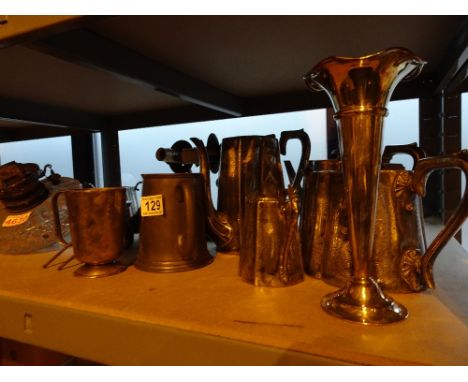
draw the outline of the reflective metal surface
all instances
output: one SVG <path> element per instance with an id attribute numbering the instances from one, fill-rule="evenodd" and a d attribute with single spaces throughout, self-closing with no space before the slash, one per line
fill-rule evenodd
<path id="1" fill-rule="evenodd" d="M 218 198 L 217 209 L 213 206 L 211 194 L 208 152 L 204 146 L 202 141 L 196 138 L 191 139 L 199 150 L 200 170 L 205 179 L 209 228 L 210 234 L 217 245 L 218 251 L 223 252 L 239 251 L 241 244 L 241 228 L 247 200 L 252 200 L 258 197 L 274 198 L 279 201 L 284 200 L 284 183 L 280 155 L 280 143 L 273 134 L 266 136 L 241 136 L 222 139 L 220 172 L 218 180 Z M 288 139 L 302 137 L 303 131 L 298 131 L 284 134 L 281 141 L 284 148 Z M 297 171 L 299 175 L 299 182 L 302 175 L 302 168 Z M 303 153 L 302 158 L 307 157 Z"/>
<path id="2" fill-rule="evenodd" d="M 369 266 L 370 274 L 384 290 L 403 293 L 421 291 L 429 287 L 434 287 L 432 282 L 424 280 L 423 273 L 432 274 L 433 259 L 429 262 L 429 258 L 438 254 L 446 243 L 458 230 L 466 218 L 467 211 L 462 202 L 452 217 L 455 222 L 444 227 L 439 236 L 430 246 L 431 250 L 427 251 L 421 196 L 414 189 L 423 190 L 428 175 L 436 169 L 453 168 L 466 169 L 466 151 L 449 155 L 430 158 L 430 166 L 426 164 L 429 160 L 420 161 L 425 157 L 425 153 L 419 148 L 413 145 L 387 146 L 384 151 L 382 168 L 380 173 L 374 245 L 374 249 Z M 348 234 L 347 212 L 344 206 L 343 178 L 338 160 L 310 161 L 305 172 L 305 193 L 303 207 L 301 214 L 301 236 L 305 273 L 337 286 L 344 286 L 351 276 L 352 262 Z M 414 158 L 414 168 L 421 172 L 421 165 L 428 169 L 424 176 L 418 175 L 418 179 L 414 179 L 414 171 L 405 170 L 401 165 L 388 163 L 392 156 L 399 153 L 407 153 Z M 424 272 L 422 264 L 427 265 Z"/>
<path id="3" fill-rule="evenodd" d="M 401 80 L 419 74 L 424 64 L 421 59 L 406 49 L 393 48 L 360 58 L 332 57 L 323 60 L 304 76 L 307 85 L 314 91 L 325 90 L 332 102 L 338 127 L 340 152 L 344 177 L 345 203 L 348 212 L 349 228 L 349 236 L 352 260 L 352 277 L 344 288 L 323 298 L 322 307 L 329 313 L 338 317 L 366 324 L 376 323 L 390 323 L 407 317 L 407 310 L 383 294 L 376 282 L 370 276 L 369 264 L 373 251 L 375 223 L 381 155 L 383 120 L 387 112 L 386 107 L 394 89 Z"/>
<path id="4" fill-rule="evenodd" d="M 433 265 L 437 256 L 451 237 L 456 233 L 468 216 L 468 191 L 466 187 L 461 201 L 452 215 L 446 223 L 444 228 L 435 238 L 423 257 L 421 265 L 424 281 L 427 286 L 431 288 L 435 287 L 433 275 Z M 462 150 L 462 151 L 437 157 L 422 159 L 418 164 L 414 172 L 414 177 L 413 188 L 419 195 L 424 196 L 427 176 L 433 171 L 439 168 L 457 168 L 462 170 L 466 180 L 468 176 L 468 150 Z"/>
<path id="5" fill-rule="evenodd" d="M 303 281 L 303 268 L 301 255 L 300 240 L 297 223 L 299 199 L 296 191 L 291 186 L 288 191 L 288 198 L 280 199 L 269 197 L 257 197 L 247 201 L 245 215 L 242 227 L 242 241 L 239 265 L 239 274 L 243 280 L 256 286 L 277 287 L 290 286 Z"/>
<path id="6" fill-rule="evenodd" d="M 79 277 L 95 278 L 107 276 L 124 271 L 126 267 L 115 262 L 123 250 L 124 246 L 127 226 L 126 216 L 127 212 L 125 187 L 110 187 L 108 188 L 99 188 L 61 191 L 55 194 L 52 199 L 57 235 L 63 244 L 70 245 L 63 237 L 60 227 L 60 220 L 58 206 L 58 199 L 60 195 L 64 195 L 69 214 L 70 229 L 74 258 L 86 264 L 76 270 L 74 274 Z"/>
<path id="7" fill-rule="evenodd" d="M 140 227 L 140 235 L 139 252 L 134 266 L 144 271 L 157 272 L 170 272 L 185 271 L 202 267 L 212 262 L 213 258 L 209 253 L 207 247 L 207 239 L 205 227 L 206 221 L 203 186 L 203 177 L 199 174 L 142 174 L 143 182 L 142 197 L 160 196 L 160 203 L 161 215 L 145 216 L 145 203 L 142 203 L 142 213 Z"/>

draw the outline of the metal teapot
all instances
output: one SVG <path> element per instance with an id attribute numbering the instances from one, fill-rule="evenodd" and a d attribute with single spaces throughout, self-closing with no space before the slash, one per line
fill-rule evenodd
<path id="1" fill-rule="evenodd" d="M 302 177 L 302 169 L 310 152 L 310 145 L 307 134 L 302 130 L 282 132 L 279 142 L 275 135 L 259 136 L 241 136 L 225 138 L 220 145 L 213 134 L 209 136 L 207 147 L 198 138 L 191 138 L 197 148 L 192 149 L 188 143 L 176 142 L 171 149 L 159 148 L 156 153 L 156 157 L 167 162 L 175 172 L 184 172 L 189 171 L 192 164 L 200 165 L 200 171 L 208 181 L 207 188 L 207 204 L 209 233 L 215 243 L 219 252 L 236 252 L 240 250 L 241 222 L 244 214 L 246 201 L 256 196 L 271 197 L 279 199 L 284 190 L 284 183 L 280 158 L 280 154 L 286 154 L 286 144 L 289 139 L 299 139 L 302 143 L 302 154 L 297 177 L 293 182 L 294 189 Z M 212 202 L 211 189 L 209 182 L 210 170 L 215 173 L 219 170 L 217 210 Z M 202 165 L 200 157 L 200 150 L 206 153 L 206 165 Z"/>
<path id="2" fill-rule="evenodd" d="M 458 168 L 463 170 L 466 176 L 468 169 L 468 153 L 464 151 L 448 155 L 426 158 L 424 152 L 414 145 L 388 146 L 384 152 L 380 174 L 374 240 L 374 250 L 369 263 L 369 271 L 372 276 L 384 289 L 396 292 L 417 292 L 429 287 L 434 287 L 432 275 L 432 267 L 436 257 L 446 243 L 457 231 L 465 219 L 468 212 L 467 201 L 465 196 L 452 217 L 430 246 L 426 246 L 421 198 L 424 193 L 427 176 L 434 170 L 445 168 Z M 343 177 L 339 160 L 310 162 L 305 171 L 304 188 L 304 197 L 300 230 L 303 246 L 303 258 L 306 273 L 334 285 L 344 286 L 351 276 L 352 261 L 348 231 L 348 219 L 344 199 Z M 413 171 L 405 170 L 402 165 L 389 163 L 392 156 L 398 153 L 407 153 L 415 159 Z"/>
<path id="3" fill-rule="evenodd" d="M 283 133 L 279 143 L 274 135 L 225 138 L 222 144 L 221 167 L 219 181 L 218 212 L 212 205 L 208 164 L 208 154 L 201 140 L 192 138 L 199 151 L 200 171 L 204 175 L 209 226 L 217 239 L 218 250 L 240 248 L 239 274 L 243 280 L 257 286 L 270 286 L 275 287 L 293 285 L 303 280 L 303 270 L 298 229 L 299 201 L 296 183 L 290 186 L 285 191 L 280 155 L 280 146 L 285 147 L 288 139 L 302 137 L 301 131 Z M 297 172 L 302 175 L 302 167 Z"/>

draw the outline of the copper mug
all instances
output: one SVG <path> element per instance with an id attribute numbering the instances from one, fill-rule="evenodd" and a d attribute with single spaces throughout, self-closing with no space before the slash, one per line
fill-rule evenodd
<path id="1" fill-rule="evenodd" d="M 73 257 L 85 264 L 76 270 L 74 274 L 79 277 L 94 278 L 108 276 L 124 271 L 127 267 L 115 261 L 121 254 L 125 246 L 128 226 L 125 187 L 110 187 L 108 188 L 95 188 L 60 191 L 53 195 L 52 203 L 55 220 L 55 231 L 61 243 L 73 247 Z M 58 197 L 63 194 L 68 210 L 69 221 L 71 236 L 71 243 L 67 242 L 63 236 L 60 227 L 60 219 L 58 205 Z"/>
<path id="2" fill-rule="evenodd" d="M 302 144 L 302 157 L 293 186 L 296 189 L 302 175 L 302 167 L 309 154 L 307 150 L 308 137 L 302 129 L 297 131 L 283 132 L 279 141 L 274 135 L 260 136 L 243 136 L 224 138 L 221 143 L 220 166 L 220 171 L 218 179 L 218 197 L 217 210 L 213 204 L 211 195 L 210 178 L 210 166 L 209 155 L 202 141 L 196 138 L 191 138 L 199 152 L 200 171 L 205 179 L 206 199 L 209 233 L 213 240 L 217 245 L 217 250 L 221 252 L 239 251 L 241 247 L 241 234 L 246 201 L 259 197 L 273 198 L 280 201 L 284 199 L 284 182 L 280 158 L 280 154 L 285 152 L 286 143 L 289 139 L 298 138 Z"/>
<path id="3" fill-rule="evenodd" d="M 213 259 L 207 248 L 205 207 L 202 174 L 180 173 L 178 174 L 143 174 L 143 187 L 142 192 L 139 252 L 135 264 L 139 270 L 155 272 L 169 272 L 184 271 L 199 268 L 211 263 Z"/>
<path id="4" fill-rule="evenodd" d="M 374 238 L 374 249 L 371 259 L 369 272 L 383 289 L 395 292 L 417 292 L 429 287 L 434 287 L 432 272 L 433 263 L 445 244 L 457 231 L 467 216 L 468 202 L 465 196 L 452 217 L 430 246 L 426 246 L 421 198 L 423 194 L 427 177 L 434 170 L 446 168 L 458 168 L 463 170 L 466 176 L 468 172 L 467 152 L 463 151 L 448 155 L 428 158 L 424 158 L 424 153 L 412 145 L 386 147 L 380 174 L 376 224 Z M 329 160 L 310 163 L 305 172 L 305 194 L 302 212 L 301 231 L 305 272 L 335 286 L 344 286 L 351 276 L 352 262 L 348 232 L 347 214 L 344 202 L 343 179 L 340 160 Z M 406 170 L 401 165 L 387 163 L 394 154 L 403 152 L 410 154 L 415 162 L 413 170 Z"/>

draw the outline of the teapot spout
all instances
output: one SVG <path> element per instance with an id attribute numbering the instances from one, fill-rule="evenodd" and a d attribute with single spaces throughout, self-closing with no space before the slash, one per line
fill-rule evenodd
<path id="1" fill-rule="evenodd" d="M 222 251 L 226 248 L 230 248 L 234 238 L 234 229 L 228 220 L 226 215 L 216 210 L 213 203 L 211 191 L 210 176 L 210 171 L 207 150 L 201 139 L 195 138 L 191 138 L 191 140 L 195 145 L 198 152 L 200 168 L 200 172 L 203 176 L 204 188 L 204 193 L 207 215 L 207 222 L 209 234 L 210 236 L 217 246 L 218 250 Z"/>

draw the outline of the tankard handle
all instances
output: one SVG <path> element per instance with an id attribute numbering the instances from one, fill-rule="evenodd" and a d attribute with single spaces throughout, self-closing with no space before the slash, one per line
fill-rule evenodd
<path id="1" fill-rule="evenodd" d="M 292 183 L 293 188 L 298 188 L 302 179 L 307 160 L 309 159 L 311 150 L 311 144 L 310 139 L 307 133 L 302 129 L 298 130 L 288 131 L 281 132 L 280 141 L 279 140 L 280 147 L 280 151 L 282 155 L 286 155 L 286 147 L 288 140 L 293 139 L 299 139 L 302 145 L 302 149 L 301 156 L 298 169 Z"/>
<path id="2" fill-rule="evenodd" d="M 422 148 L 418 147 L 416 142 L 404 145 L 387 145 L 384 150 L 382 157 L 382 164 L 389 164 L 394 155 L 401 154 L 406 154 L 412 157 L 413 161 L 413 170 L 420 159 L 426 158 L 426 153 Z"/>
<path id="3" fill-rule="evenodd" d="M 66 241 L 63 236 L 61 228 L 60 216 L 58 204 L 58 200 L 59 196 L 65 193 L 65 191 L 58 191 L 52 196 L 51 201 L 54 219 L 54 225 L 55 233 L 60 242 L 61 243 L 67 246 L 71 245 L 71 243 L 66 242 Z"/>
<path id="4" fill-rule="evenodd" d="M 72 244 L 65 241 L 61 229 L 60 217 L 58 205 L 58 198 L 60 195 L 65 193 L 65 191 L 58 191 L 52 196 L 51 201 L 52 208 L 54 219 L 54 228 L 56 236 L 59 239 L 60 243 L 64 244 L 64 247 L 59 250 L 56 254 L 43 265 L 43 268 L 48 268 L 50 264 L 69 248 Z M 74 257 L 74 254 L 70 257 L 58 267 L 58 270 L 62 270 Z"/>
<path id="5" fill-rule="evenodd" d="M 441 250 L 452 236 L 458 231 L 468 215 L 468 187 L 466 187 L 464 194 L 458 206 L 441 231 L 432 242 L 422 257 L 421 266 L 424 280 L 427 286 L 431 288 L 435 288 L 435 284 L 433 276 L 433 266 L 436 259 Z M 428 176 L 435 170 L 457 168 L 463 171 L 466 179 L 468 179 L 468 150 L 463 150 L 455 153 L 422 159 L 416 164 L 413 177 L 412 189 L 421 196 L 425 196 L 425 188 Z"/>

